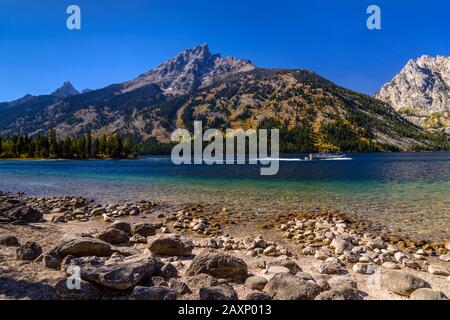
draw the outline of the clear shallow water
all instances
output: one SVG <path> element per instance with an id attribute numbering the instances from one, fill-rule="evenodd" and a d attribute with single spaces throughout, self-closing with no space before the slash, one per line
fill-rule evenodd
<path id="1" fill-rule="evenodd" d="M 450 238 L 450 153 L 423 153 L 419 154 L 350 154 L 352 160 L 330 161 L 299 161 L 303 156 L 284 156 L 277 177 L 261 177 L 259 166 L 238 166 L 221 165 L 211 166 L 174 166 L 168 157 L 150 157 L 138 160 L 110 161 L 0 161 L 0 189 L 40 196 L 75 195 L 92 197 L 101 202 L 111 201 L 116 202 L 146 199 L 180 204 L 200 202 L 214 204 L 234 210 L 249 212 L 276 212 L 296 210 L 310 211 L 332 209 L 358 214 L 364 217 L 381 223 L 393 231 L 405 233 L 427 238 Z"/>

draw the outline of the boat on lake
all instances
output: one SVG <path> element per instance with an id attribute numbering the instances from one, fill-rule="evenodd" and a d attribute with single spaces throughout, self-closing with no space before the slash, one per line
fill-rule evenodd
<path id="1" fill-rule="evenodd" d="M 347 158 L 345 154 L 329 153 L 321 153 L 319 154 L 310 154 L 309 157 L 305 158 L 308 160 L 331 160 Z"/>

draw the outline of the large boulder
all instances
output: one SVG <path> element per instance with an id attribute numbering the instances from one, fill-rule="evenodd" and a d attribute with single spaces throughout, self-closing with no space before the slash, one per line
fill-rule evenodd
<path id="1" fill-rule="evenodd" d="M 27 243 L 23 245 L 18 247 L 16 250 L 16 256 L 18 260 L 21 260 L 32 261 L 38 258 L 42 253 L 42 249 L 39 244 L 38 244 L 34 242 L 27 242 Z"/>
<path id="2" fill-rule="evenodd" d="M 157 255 L 172 256 L 187 256 L 191 255 L 192 251 L 192 244 L 184 239 L 178 236 L 174 235 L 164 235 L 162 236 L 148 237 L 148 246 L 151 252 Z"/>
<path id="3" fill-rule="evenodd" d="M 135 287 L 132 294 L 132 298 L 136 300 L 154 300 L 158 301 L 171 300 L 176 300 L 176 293 L 172 290 L 170 288 L 164 287 L 145 287 L 137 286 L 139 287 Z"/>
<path id="4" fill-rule="evenodd" d="M 131 231 L 132 235 L 136 235 L 137 234 L 147 238 L 148 237 L 155 236 L 156 234 L 156 229 L 154 225 L 146 223 L 137 223 L 132 226 Z"/>
<path id="5" fill-rule="evenodd" d="M 319 286 L 315 284 L 297 277 L 288 273 L 284 273 L 275 275 L 268 283 L 265 288 L 265 291 L 275 299 L 278 300 L 313 300 L 316 296 L 320 294 L 321 290 Z"/>
<path id="6" fill-rule="evenodd" d="M 34 223 L 41 222 L 43 217 L 43 214 L 35 209 L 31 207 L 27 206 L 19 206 L 19 207 L 11 209 L 10 210 L 5 212 L 4 215 L 6 217 L 12 221 L 25 221 L 29 223 Z"/>
<path id="7" fill-rule="evenodd" d="M 79 287 L 69 287 L 68 283 L 68 279 L 62 279 L 56 283 L 54 290 L 54 299 L 59 300 L 99 300 L 101 297 L 101 291 L 97 287 L 90 283 L 81 279 L 79 281 Z"/>
<path id="8" fill-rule="evenodd" d="M 208 274 L 214 277 L 236 281 L 244 281 L 248 275 L 246 263 L 241 259 L 231 255 L 223 253 L 202 252 L 194 258 L 186 272 L 186 276 L 194 276 L 203 273 Z"/>
<path id="9" fill-rule="evenodd" d="M 110 256 L 113 252 L 110 244 L 101 240 L 87 237 L 64 237 L 59 245 L 52 250 L 56 252 L 62 257 L 64 257 L 68 255 L 72 255 L 76 257 L 86 257 L 90 256 L 105 257 Z"/>
<path id="10" fill-rule="evenodd" d="M 127 234 L 123 231 L 118 229 L 113 228 L 109 228 L 95 235 L 96 238 L 114 245 L 128 244 L 130 240 Z"/>
<path id="11" fill-rule="evenodd" d="M 424 280 L 416 276 L 406 273 L 402 271 L 390 271 L 386 274 L 385 279 L 382 283 L 388 289 L 400 295 L 409 297 L 412 293 L 418 289 L 425 288 L 431 288 L 430 284 Z"/>
<path id="12" fill-rule="evenodd" d="M 349 286 L 339 286 L 341 287 L 336 287 L 328 291 L 322 293 L 318 295 L 315 299 L 316 300 L 361 300 L 361 298 L 359 294 L 357 289 L 354 288 Z"/>
<path id="13" fill-rule="evenodd" d="M 221 300 L 238 300 L 238 297 L 235 291 L 231 286 L 224 284 L 216 286 L 205 288 L 201 288 L 199 293 L 200 297 L 200 300 L 212 301 Z"/>
<path id="14" fill-rule="evenodd" d="M 158 274 L 162 264 L 160 260 L 150 255 L 141 255 L 143 256 L 130 257 L 122 262 L 116 264 L 99 266 L 85 265 L 80 268 L 80 272 L 82 279 L 95 283 L 103 287 L 116 290 L 127 290 L 132 289 L 142 282 L 148 282 L 154 276 Z"/>

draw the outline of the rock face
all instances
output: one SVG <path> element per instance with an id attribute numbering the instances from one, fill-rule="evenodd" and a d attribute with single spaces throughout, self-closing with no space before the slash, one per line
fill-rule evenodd
<path id="1" fill-rule="evenodd" d="M 264 290 L 275 299 L 280 300 L 313 300 L 316 296 L 320 294 L 321 290 L 319 286 L 315 284 L 297 277 L 290 274 L 277 274 L 269 281 Z"/>
<path id="2" fill-rule="evenodd" d="M 384 281 L 382 282 L 386 288 L 402 296 L 407 296 L 409 297 L 412 293 L 418 289 L 425 288 L 431 288 L 429 283 L 413 275 L 408 274 L 401 271 L 391 271 L 387 273 Z"/>
<path id="3" fill-rule="evenodd" d="M 150 84 L 158 84 L 165 92 L 173 94 L 184 94 L 211 84 L 226 75 L 239 72 L 248 71 L 255 69 L 251 62 L 246 60 L 240 60 L 233 57 L 222 58 L 219 54 L 211 54 L 207 44 L 204 44 L 182 52 L 173 58 L 154 69 L 125 84 L 125 91 L 134 90 Z"/>
<path id="4" fill-rule="evenodd" d="M 27 243 L 23 245 L 18 247 L 16 250 L 16 256 L 18 260 L 23 260 L 32 261 L 38 258 L 42 253 L 42 249 L 37 243 L 33 242 L 27 242 Z"/>
<path id="5" fill-rule="evenodd" d="M 70 96 L 76 95 L 80 93 L 79 91 L 75 89 L 71 83 L 72 82 L 66 81 L 61 87 L 57 89 L 53 92 L 50 94 L 52 95 L 60 98 L 64 98 Z"/>
<path id="6" fill-rule="evenodd" d="M 61 257 L 72 255 L 76 257 L 85 257 L 92 256 L 105 257 L 110 256 L 113 252 L 109 243 L 96 239 L 92 238 L 82 237 L 73 237 L 69 236 L 62 239 L 62 241 L 53 251 L 57 252 Z"/>
<path id="7" fill-rule="evenodd" d="M 164 236 L 148 237 L 148 246 L 150 250 L 153 254 L 159 255 L 176 256 L 187 256 L 191 255 L 192 251 L 192 246 L 184 239 L 178 236 L 172 235 L 162 235 Z"/>
<path id="8" fill-rule="evenodd" d="M 427 127 L 443 127 L 450 130 L 450 57 L 442 56 L 433 57 L 427 56 L 423 56 L 416 60 L 410 60 L 398 75 L 390 82 L 384 85 L 376 97 L 377 98 L 391 104 L 395 110 L 399 111 L 407 115 L 407 118 L 420 125 Z"/>
<path id="9" fill-rule="evenodd" d="M 246 279 L 247 275 L 247 264 L 242 260 L 229 254 L 221 253 L 215 253 L 203 252 L 195 257 L 186 272 L 187 277 L 205 273 L 217 278 L 229 279 L 235 281 L 242 281 Z"/>

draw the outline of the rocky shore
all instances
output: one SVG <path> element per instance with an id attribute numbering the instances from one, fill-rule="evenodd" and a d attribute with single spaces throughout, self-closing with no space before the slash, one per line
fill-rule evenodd
<path id="1" fill-rule="evenodd" d="M 176 207 L 145 201 L 127 204 L 99 204 L 90 199 L 75 197 L 51 198 L 38 198 L 0 192 L 0 299 L 70 299 L 205 300 L 315 300 L 411 299 L 418 300 L 445 300 L 450 294 L 450 242 L 431 242 L 383 234 L 366 222 L 335 212 L 308 214 L 295 213 L 249 217 L 226 209 L 195 205 Z"/>

